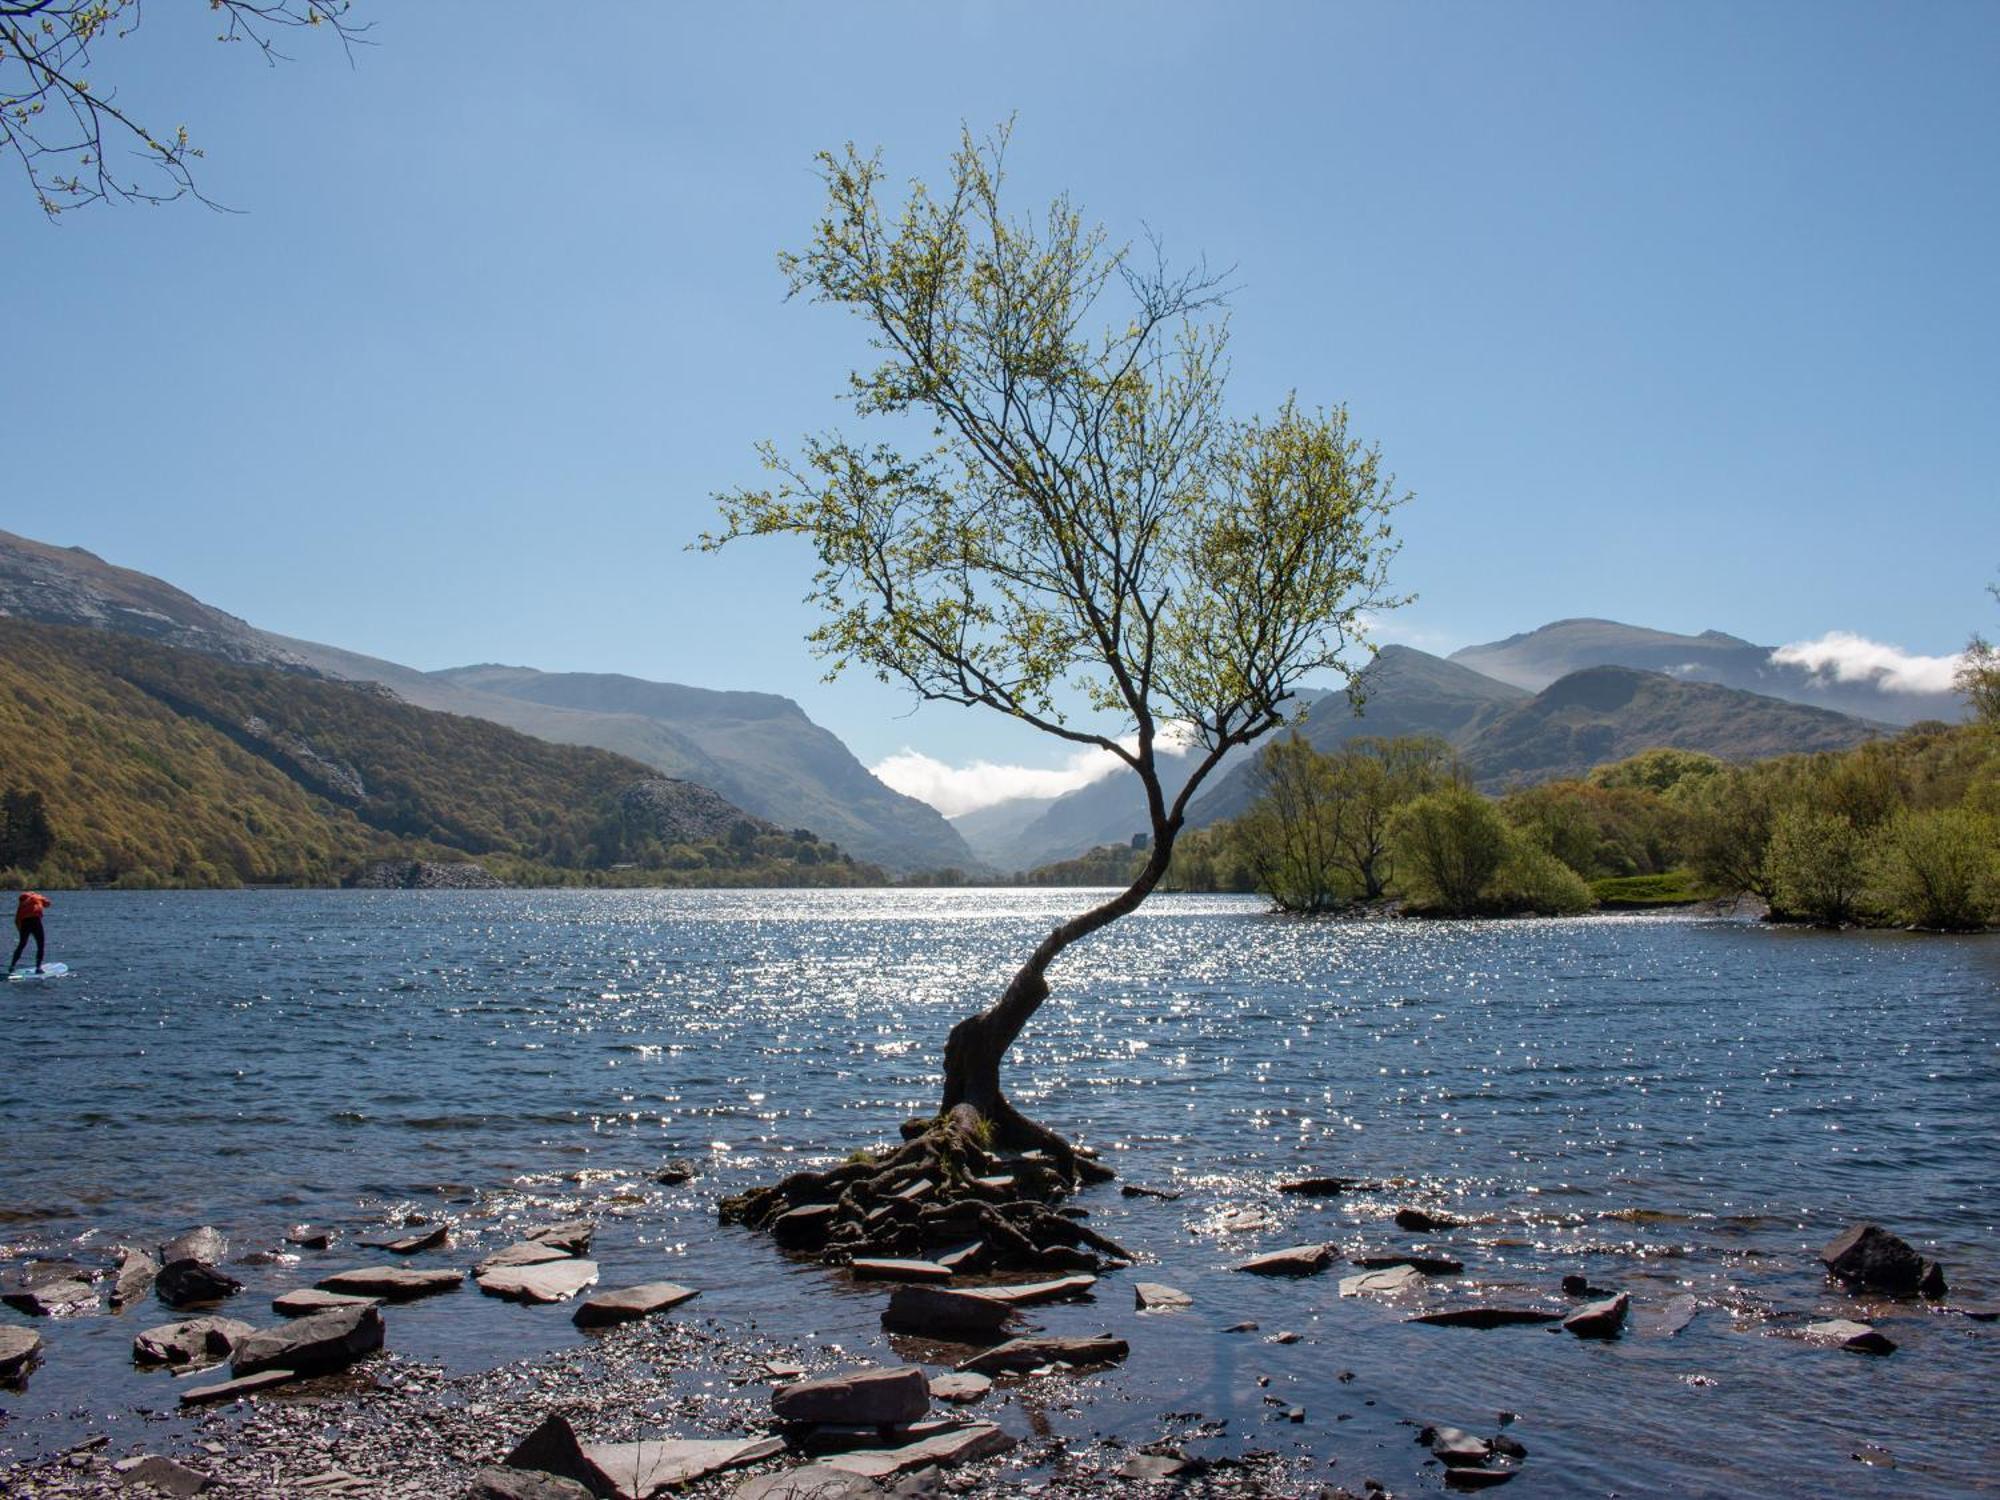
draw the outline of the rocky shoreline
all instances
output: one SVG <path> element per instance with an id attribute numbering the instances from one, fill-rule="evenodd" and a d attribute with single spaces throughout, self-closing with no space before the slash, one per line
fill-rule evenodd
<path id="1" fill-rule="evenodd" d="M 1577 1274 L 1543 1287 L 1466 1267 L 1477 1252 L 1446 1205 L 1405 1203 L 1361 1245 L 1311 1240 L 1231 1257 L 1244 1285 L 1293 1288 L 1280 1302 L 1296 1325 L 1263 1327 L 1169 1284 L 1175 1267 L 1099 1250 L 1094 1269 L 981 1268 L 981 1257 L 855 1257 L 850 1249 L 769 1251 L 773 1261 L 812 1258 L 879 1314 L 886 1355 L 760 1331 L 758 1319 L 704 1316 L 699 1275 L 605 1287 L 593 1252 L 596 1223 L 583 1217 L 510 1227 L 502 1245 L 469 1223 L 423 1217 L 364 1237 L 332 1226 L 294 1225 L 282 1251 L 256 1250 L 230 1263 L 226 1237 L 205 1225 L 156 1246 L 14 1265 L 4 1279 L 6 1304 L 32 1321 L 0 1323 L 0 1380 L 15 1394 L 31 1388 L 45 1351 L 31 1322 L 163 1304 L 179 1321 L 135 1328 L 134 1362 L 168 1369 L 184 1424 L 172 1443 L 98 1433 L 79 1445 L 0 1467 L 0 1491 L 50 1497 L 131 1495 L 469 1497 L 557 1500 L 666 1493 L 768 1500 L 815 1496 L 1161 1493 L 1370 1499 L 1416 1488 L 1490 1489 L 1535 1472 L 1534 1435 L 1501 1410 L 1477 1433 L 1422 1412 L 1382 1413 L 1361 1393 L 1328 1421 L 1260 1364 L 1307 1339 L 1328 1303 L 1372 1304 L 1385 1319 L 1465 1332 L 1441 1337 L 1522 1337 L 1539 1324 L 1574 1344 L 1675 1337 L 1705 1310 L 1691 1295 L 1657 1300 Z M 1780 1318 L 1769 1331 L 1827 1357 L 1893 1355 L 1898 1342 L 1869 1321 L 1915 1312 L 1990 1324 L 1990 1310 L 1952 1305 L 1945 1271 L 1879 1225 L 1852 1225 L 1818 1252 L 1842 1316 Z M 474 1290 L 509 1302 L 561 1306 L 588 1342 L 464 1374 L 395 1352 L 394 1328 L 404 1306 Z M 1131 1358 L 1156 1358 L 1147 1334 L 1191 1317 L 1208 1319 L 1265 1430 L 1192 1411 L 1160 1412 L 1133 1425 L 1115 1372 Z M 1409 1456 L 1375 1474 L 1343 1474 L 1329 1435 L 1351 1419 L 1376 1435 L 1401 1427 Z M 1393 1184 L 1302 1175 L 1271 1184 L 1276 1201 L 1308 1205 L 1394 1191 Z M 228 1264 L 296 1264 L 298 1280 L 257 1317 Z M 1281 1222 L 1258 1203 L 1231 1209 L 1218 1233 L 1266 1238 Z M 1164 1212 L 1181 1190 L 1125 1183 L 1117 1202 Z M 678 1187 L 697 1174 L 692 1161 L 661 1165 L 654 1180 Z M 1102 1316 L 1119 1300 L 1134 1309 L 1117 1337 Z M 1034 1160 L 1001 1164 L 1029 1180 Z"/>

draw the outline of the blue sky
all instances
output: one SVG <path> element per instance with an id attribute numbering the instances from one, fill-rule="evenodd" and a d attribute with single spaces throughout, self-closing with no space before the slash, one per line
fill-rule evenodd
<path id="1" fill-rule="evenodd" d="M 872 763 L 900 747 L 1056 766 L 1064 752 L 970 710 L 924 708 L 863 680 L 827 687 L 803 647 L 806 558 L 781 544 L 704 557 L 682 550 L 712 517 L 710 493 L 757 477 L 752 445 L 841 420 L 834 397 L 862 335 L 837 312 L 783 301 L 774 252 L 802 240 L 819 204 L 812 152 L 848 140 L 882 147 L 895 176 L 936 174 L 962 120 L 981 127 L 1016 114 L 1012 180 L 1024 203 L 1066 188 L 1122 238 L 1152 227 L 1174 255 L 1235 265 L 1235 403 L 1344 402 L 1418 498 L 1402 514 L 1398 584 L 1421 595 L 1382 635 L 1441 651 L 1578 614 L 1783 643 L 1841 630 L 1932 655 L 1997 622 L 1982 587 L 1999 565 L 2000 6 L 1792 5 L 622 5 L 561 12 L 499 0 L 357 1 L 374 30 L 353 64 L 305 36 L 282 68 L 210 42 L 208 17 L 161 4 L 98 64 L 127 106 L 206 145 L 203 186 L 233 208 L 91 208 L 46 226 L 18 182 L 0 176 L 11 416 L 0 525 L 156 573 L 260 625 L 431 668 L 490 659 L 789 693 Z"/>

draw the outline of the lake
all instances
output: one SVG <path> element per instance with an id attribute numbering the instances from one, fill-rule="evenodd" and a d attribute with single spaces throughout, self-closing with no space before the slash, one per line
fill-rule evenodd
<path id="1" fill-rule="evenodd" d="M 1531 1457 L 1512 1494 L 1958 1495 L 2000 1484 L 2000 1327 L 1920 1305 L 1861 1305 L 1827 1285 L 1812 1252 L 1853 1220 L 1876 1220 L 1943 1262 L 1956 1304 L 2000 1301 L 2000 939 L 1811 933 L 1685 916 L 1458 924 L 1284 920 L 1250 897 L 1162 897 L 1068 955 L 1010 1066 L 1013 1097 L 1031 1114 L 1102 1151 L 1125 1181 L 1185 1191 L 1174 1203 L 1087 1190 L 1092 1223 L 1151 1259 L 1102 1283 L 1097 1303 L 1046 1310 L 1053 1332 L 1118 1331 L 1134 1358 L 1095 1379 L 1104 1399 L 1048 1418 L 1059 1429 L 1149 1439 L 1169 1412 L 1230 1419 L 1213 1448 L 1294 1450 L 1325 1479 L 1433 1488 L 1407 1423 L 1445 1422 L 1490 1434 L 1504 1409 Z M 885 1356 L 877 1294 L 714 1220 L 714 1197 L 893 1138 L 900 1121 L 935 1107 L 934 1064 L 951 1021 L 992 996 L 1036 938 L 1088 899 L 1075 891 L 58 893 L 49 931 L 69 978 L 6 988 L 0 1242 L 6 1256 L 101 1253 L 213 1222 L 240 1253 L 272 1250 L 302 1220 L 338 1225 L 349 1243 L 298 1262 L 230 1265 L 248 1288 L 226 1311 L 262 1324 L 269 1295 L 370 1256 L 350 1242 L 418 1214 L 462 1221 L 461 1265 L 527 1222 L 595 1214 L 605 1286 L 665 1277 L 703 1288 L 701 1315 Z M 1567 1272 L 1632 1293 L 1635 1327 L 1601 1345 L 1534 1328 L 1477 1331 L 1408 1325 L 1405 1307 L 1336 1295 L 1339 1274 L 1277 1284 L 1229 1271 L 1251 1252 L 1311 1240 L 1407 1246 L 1388 1216 L 1409 1204 L 1472 1221 L 1427 1239 L 1465 1260 L 1466 1278 L 1549 1299 Z M 1 1392 L 0 1451 L 27 1456 L 97 1429 L 136 1438 L 137 1408 L 172 1409 L 170 1377 L 131 1368 L 132 1334 L 179 1316 L 150 1300 L 124 1312 L 36 1323 L 49 1346 L 25 1393 Z M 462 1370 L 580 1341 L 564 1307 L 524 1309 L 466 1292 L 390 1310 L 393 1349 Z M 1865 1312 L 1902 1347 L 1886 1360 L 1830 1351 L 1794 1337 L 1805 1318 Z M 1381 1187 L 1318 1201 L 1277 1196 L 1274 1183 L 1309 1172 L 1366 1177 Z M 1191 1311 L 1135 1315 L 1128 1283 L 1144 1277 L 1187 1289 Z M 1671 1337 L 1648 1320 L 1681 1293 L 1701 1312 Z M 668 1188 L 649 1174 L 674 1155 L 697 1159 L 702 1176 Z M 1292 1346 L 1221 1331 L 1245 1318 L 1304 1336 Z M 1268 1392 L 1308 1416 L 1274 1423 Z M 1263 1228 L 1231 1228 L 1237 1210 L 1268 1214 Z"/>

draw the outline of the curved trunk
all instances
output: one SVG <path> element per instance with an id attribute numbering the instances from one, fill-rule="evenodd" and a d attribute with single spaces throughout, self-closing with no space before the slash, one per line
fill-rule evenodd
<path id="1" fill-rule="evenodd" d="M 1151 893 L 1169 866 L 1176 829 L 1170 824 L 1155 838 L 1152 854 L 1137 880 L 1120 895 L 1057 926 L 1037 947 L 992 1006 L 955 1024 L 946 1041 L 941 1111 L 946 1112 L 961 1104 L 973 1106 L 992 1126 L 996 1143 L 1015 1149 L 1047 1149 L 1071 1176 L 1110 1174 L 1079 1159 L 1071 1146 L 1054 1132 L 1022 1115 L 1006 1098 L 999 1082 L 1000 1064 L 1010 1046 L 1050 993 L 1045 971 L 1068 946 L 1133 911 Z"/>

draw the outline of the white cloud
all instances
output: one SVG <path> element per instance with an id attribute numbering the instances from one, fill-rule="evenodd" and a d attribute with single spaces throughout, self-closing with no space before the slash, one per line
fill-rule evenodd
<path id="1" fill-rule="evenodd" d="M 1816 640 L 1787 644 L 1771 652 L 1775 663 L 1801 666 L 1808 672 L 1840 682 L 1872 682 L 1883 691 L 1913 693 L 1947 693 L 1953 691 L 1953 678 L 1963 659 L 1958 655 L 1926 657 L 1846 631 L 1831 631 Z"/>
<path id="2" fill-rule="evenodd" d="M 871 767 L 873 774 L 892 789 L 930 804 L 947 817 L 955 817 L 1019 797 L 1053 798 L 1078 789 L 1125 769 L 1125 762 L 1102 748 L 1078 748 L 1057 768 L 1043 768 L 978 761 L 955 767 L 908 746 Z M 1172 725 L 1164 727 L 1159 739 L 1163 750 L 1181 750 L 1191 741 L 1189 736 Z M 1130 746 L 1136 742 L 1129 736 L 1123 742 Z"/>

